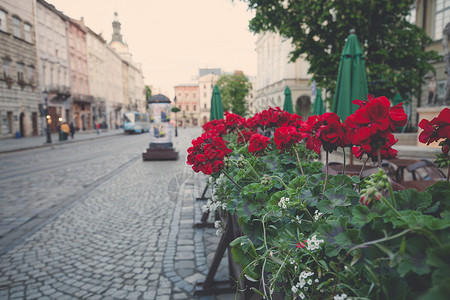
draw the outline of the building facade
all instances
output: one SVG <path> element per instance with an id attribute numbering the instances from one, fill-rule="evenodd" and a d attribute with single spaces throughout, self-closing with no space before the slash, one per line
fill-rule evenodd
<path id="1" fill-rule="evenodd" d="M 36 36 L 38 48 L 38 55 L 40 91 L 44 96 L 44 107 L 48 108 L 49 119 L 43 118 L 43 123 L 48 121 L 51 132 L 57 132 L 60 119 L 70 122 L 72 119 L 72 101 L 69 80 L 69 68 L 66 26 L 68 18 L 60 12 L 56 10 L 54 6 L 42 0 L 36 0 L 36 22 L 37 26 Z"/>
<path id="2" fill-rule="evenodd" d="M 443 41 L 447 37 L 443 34 L 446 25 L 450 23 L 450 0 L 431 0 L 427 1 L 416 1 L 411 12 L 411 22 L 424 29 L 426 33 L 430 36 L 433 41 L 431 45 L 425 50 L 435 50 L 445 59 L 433 63 L 435 71 L 424 75 L 425 83 L 422 87 L 420 95 L 413 97 L 412 112 L 412 116 L 417 116 L 416 111 L 417 107 L 444 106 L 449 106 L 450 102 L 444 100 L 447 88 L 448 76 L 446 73 L 446 65 Z M 446 47 L 450 50 L 450 44 Z M 418 123 L 418 118 L 415 123 Z"/>
<path id="3" fill-rule="evenodd" d="M 92 108 L 93 102 L 93 97 L 90 92 L 87 57 L 86 34 L 82 21 L 79 21 L 69 18 L 67 23 L 68 49 L 68 54 L 70 66 L 70 82 L 72 94 L 72 109 L 74 125 L 77 130 L 85 131 L 94 129 L 92 116 L 93 116 Z"/>
<path id="4" fill-rule="evenodd" d="M 211 101 L 213 89 L 222 73 L 222 69 L 200 69 L 199 72 L 198 84 L 199 90 L 199 121 L 200 125 L 203 125 L 209 121 L 210 117 Z"/>
<path id="5" fill-rule="evenodd" d="M 200 105 L 199 84 L 181 84 L 176 86 L 175 87 L 176 105 L 180 110 L 176 117 L 178 122 L 177 126 L 182 127 L 194 127 L 199 126 L 200 110 Z"/>
<path id="6" fill-rule="evenodd" d="M 4 0 L 0 2 L 0 58 L 1 62 L 0 89 L 0 137 L 4 138 L 16 136 L 21 137 L 34 136 L 42 134 L 42 129 L 39 109 L 39 105 L 42 101 L 38 86 L 39 82 L 37 74 L 37 56 L 34 15 L 36 7 L 33 0 L 14 1 L 12 0 Z"/>
<path id="7" fill-rule="evenodd" d="M 284 99 L 284 91 L 288 85 L 291 91 L 294 109 L 304 117 L 308 116 L 310 112 L 312 99 L 310 83 L 311 77 L 308 73 L 309 64 L 304 59 L 300 58 L 293 63 L 289 61 L 289 54 L 293 49 L 291 43 L 280 36 L 279 34 L 271 32 L 260 34 L 256 42 L 257 62 L 257 73 L 255 85 L 255 97 L 251 104 L 252 110 L 259 112 L 270 107 L 283 107 Z"/>

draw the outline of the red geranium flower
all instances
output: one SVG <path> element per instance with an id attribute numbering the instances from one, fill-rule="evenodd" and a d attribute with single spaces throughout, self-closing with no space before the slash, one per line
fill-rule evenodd
<path id="1" fill-rule="evenodd" d="M 256 157 L 257 156 L 263 151 L 267 148 L 269 141 L 270 143 L 270 138 L 262 135 L 260 134 L 256 134 L 252 135 L 249 141 L 249 145 L 248 150 L 249 153 L 253 153 Z"/>
<path id="2" fill-rule="evenodd" d="M 305 137 L 305 135 L 297 130 L 297 128 L 293 126 L 284 126 L 277 128 L 274 134 L 274 141 L 281 153 L 290 148 L 294 145 L 298 143 L 299 141 Z"/>
<path id="3" fill-rule="evenodd" d="M 238 129 L 243 130 L 246 126 L 246 121 L 243 117 L 236 114 L 230 113 L 227 110 L 225 113 L 225 124 L 228 132 L 232 132 L 236 129 Z"/>
<path id="4" fill-rule="evenodd" d="M 232 151 L 226 147 L 225 142 L 221 137 L 216 135 L 212 135 L 210 132 L 206 132 L 196 139 L 191 142 L 193 146 L 188 149 L 187 164 L 192 165 L 193 170 L 196 172 L 202 172 L 208 176 L 214 172 L 219 172 L 224 166 L 223 162 L 223 158 L 228 155 Z"/>
<path id="5" fill-rule="evenodd" d="M 202 127 L 205 132 L 209 132 L 213 135 L 217 135 L 222 136 L 226 134 L 227 132 L 224 119 L 219 119 L 221 120 L 212 120 L 204 124 Z"/>
<path id="6" fill-rule="evenodd" d="M 239 132 L 238 135 L 237 143 L 240 144 L 244 144 L 249 141 L 252 135 L 256 134 L 256 132 L 251 130 L 243 130 Z"/>
<path id="7" fill-rule="evenodd" d="M 441 139 L 445 139 L 439 144 L 442 146 L 442 150 L 445 154 L 449 154 L 450 134 L 450 108 L 444 108 L 437 117 L 434 118 L 430 121 L 424 119 L 419 123 L 419 127 L 423 129 L 423 130 L 419 136 L 419 141 L 428 145 L 433 142 L 439 141 Z"/>

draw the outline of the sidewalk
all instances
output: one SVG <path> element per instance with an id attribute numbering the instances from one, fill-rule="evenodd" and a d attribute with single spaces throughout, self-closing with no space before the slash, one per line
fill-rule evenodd
<path id="1" fill-rule="evenodd" d="M 20 139 L 14 138 L 0 139 L 0 154 L 5 153 L 45 147 L 50 147 L 54 145 L 71 143 L 80 141 L 106 137 L 114 135 L 120 135 L 124 134 L 123 129 L 115 129 L 111 130 L 102 130 L 100 134 L 97 134 L 96 130 L 92 130 L 80 132 L 76 132 L 72 140 L 69 136 L 68 140 L 62 141 L 59 140 L 59 134 L 54 132 L 51 136 L 51 144 L 46 143 L 46 135 L 41 136 L 18 138 Z"/>

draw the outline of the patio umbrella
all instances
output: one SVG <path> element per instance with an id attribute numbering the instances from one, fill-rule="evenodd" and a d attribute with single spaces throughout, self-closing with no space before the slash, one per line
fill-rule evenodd
<path id="1" fill-rule="evenodd" d="M 224 112 L 223 110 L 223 106 L 219 89 L 217 85 L 215 85 L 213 91 L 211 102 L 210 121 L 212 120 L 216 120 L 223 119 Z"/>
<path id="2" fill-rule="evenodd" d="M 400 93 L 397 93 L 394 97 L 392 101 L 392 105 L 396 105 L 402 102 L 403 102 L 403 100 Z"/>
<path id="3" fill-rule="evenodd" d="M 321 115 L 326 112 L 325 111 L 322 97 L 320 88 L 319 90 L 318 88 L 316 92 L 316 97 L 314 102 L 313 111 L 313 115 Z"/>
<path id="4" fill-rule="evenodd" d="M 333 105 L 333 111 L 344 121 L 348 116 L 356 111 L 357 106 L 351 102 L 356 99 L 360 99 L 362 100 L 367 98 L 368 90 L 366 76 L 365 63 L 363 55 L 357 36 L 353 32 L 355 30 L 351 30 L 341 56 Z"/>
<path id="5" fill-rule="evenodd" d="M 292 101 L 291 91 L 290 91 L 289 87 L 286 87 L 284 94 L 285 94 L 285 98 L 283 106 L 283 110 L 292 114 L 294 113 Z"/>

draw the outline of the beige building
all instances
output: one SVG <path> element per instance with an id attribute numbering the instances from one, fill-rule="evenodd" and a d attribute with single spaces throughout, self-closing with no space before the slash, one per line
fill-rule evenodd
<path id="1" fill-rule="evenodd" d="M 131 110 L 144 112 L 146 107 L 145 92 L 145 86 L 141 66 L 133 62 L 132 57 L 127 44 L 123 40 L 121 32 L 121 24 L 118 19 L 117 11 L 114 15 L 112 40 L 109 44 L 118 54 L 122 60 L 122 76 L 123 88 L 124 110 Z"/>
<path id="2" fill-rule="evenodd" d="M 433 41 L 427 50 L 434 50 L 444 56 L 443 38 L 444 38 L 443 32 L 445 27 L 450 21 L 450 1 L 446 0 L 431 0 L 427 1 L 416 1 L 411 11 L 411 22 L 424 29 L 426 33 L 430 36 Z M 420 122 L 417 112 L 417 107 L 423 107 L 450 106 L 450 102 L 445 103 L 444 99 L 447 87 L 448 74 L 445 73 L 446 66 L 445 59 L 433 63 L 436 73 L 423 74 L 426 82 L 423 86 L 420 94 L 413 98 L 412 109 L 412 124 Z M 447 51 L 450 51 L 450 44 Z"/>
<path id="3" fill-rule="evenodd" d="M 69 80 L 69 69 L 66 25 L 68 18 L 60 12 L 52 5 L 42 0 L 36 0 L 36 21 L 37 27 L 36 36 L 38 48 L 39 75 L 40 87 L 42 93 L 47 99 L 45 104 L 48 108 L 50 127 L 52 132 L 57 132 L 57 127 L 60 123 L 59 118 L 63 119 L 68 122 L 73 121 L 71 111 L 72 101 Z M 46 119 L 43 116 L 44 124 Z"/>
<path id="4" fill-rule="evenodd" d="M 0 59 L 1 63 L 0 84 L 0 137 L 4 138 L 16 136 L 23 137 L 40 135 L 42 132 L 42 120 L 39 113 L 39 104 L 42 104 L 42 98 L 38 88 L 39 82 L 37 76 L 37 61 L 35 33 L 36 28 L 34 17 L 36 6 L 34 0 L 25 0 L 21 1 L 9 0 L 2 0 L 0 3 Z"/>
<path id="5" fill-rule="evenodd" d="M 107 86 L 106 91 L 106 104 L 107 116 L 108 124 L 109 128 L 115 128 L 121 124 L 122 114 L 123 106 L 124 108 L 123 88 L 122 79 L 123 81 L 122 72 L 122 60 L 115 50 L 106 44 L 105 55 L 105 62 L 106 60 L 104 77 L 105 77 Z"/>
<path id="6" fill-rule="evenodd" d="M 222 74 L 222 69 L 199 69 L 199 76 L 198 80 L 200 109 L 199 114 L 200 112 L 199 119 L 199 125 L 203 125 L 209 121 L 210 121 L 210 117 L 211 101 L 213 89 L 219 78 Z"/>
<path id="7" fill-rule="evenodd" d="M 307 74 L 309 64 L 303 59 L 299 58 L 293 63 L 289 61 L 289 54 L 293 49 L 291 43 L 283 38 L 278 34 L 271 32 L 260 34 L 256 42 L 257 62 L 257 72 L 256 81 L 254 89 L 256 94 L 254 99 L 251 103 L 251 107 L 256 113 L 271 107 L 283 107 L 285 97 L 284 92 L 287 86 L 290 88 L 294 107 L 299 107 L 301 116 L 306 117 L 309 113 L 312 100 L 310 82 L 311 76 Z"/>
<path id="8" fill-rule="evenodd" d="M 199 126 L 200 109 L 200 105 L 199 84 L 181 84 L 176 86 L 175 87 L 176 105 L 180 110 L 176 117 L 178 122 L 177 127 L 192 127 Z"/>

